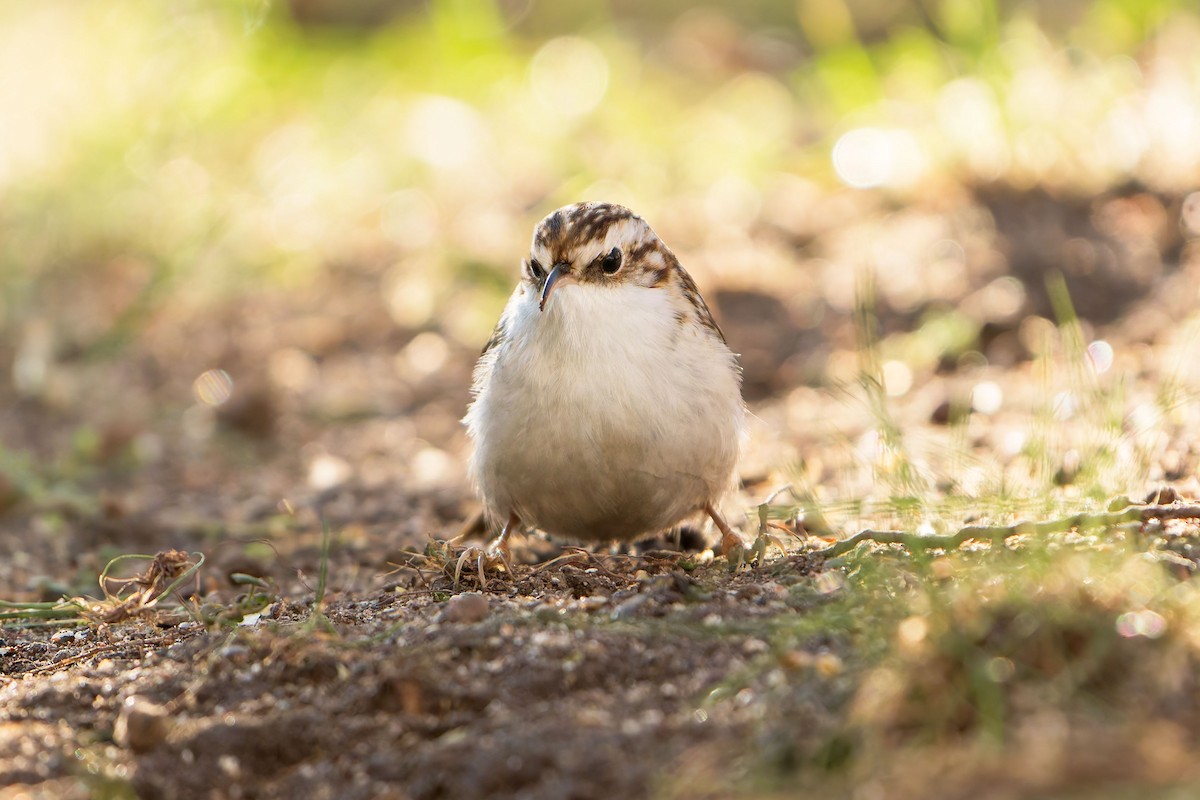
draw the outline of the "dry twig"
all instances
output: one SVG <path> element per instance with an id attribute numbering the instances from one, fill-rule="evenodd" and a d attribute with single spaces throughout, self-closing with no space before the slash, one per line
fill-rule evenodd
<path id="1" fill-rule="evenodd" d="M 825 558 L 832 558 L 843 554 L 866 542 L 885 544 L 900 544 L 912 550 L 953 549 L 970 540 L 987 541 L 998 544 L 1018 535 L 1033 535 L 1042 536 L 1074 530 L 1110 529 L 1133 523 L 1142 525 L 1155 520 L 1162 521 L 1174 519 L 1200 519 L 1200 505 L 1170 504 L 1166 505 L 1131 505 L 1120 511 L 1088 514 L 1079 514 L 1044 522 L 1023 522 L 1007 526 L 967 526 L 952 534 L 942 535 L 921 535 L 904 531 L 887 531 L 865 530 L 814 553 Z"/>

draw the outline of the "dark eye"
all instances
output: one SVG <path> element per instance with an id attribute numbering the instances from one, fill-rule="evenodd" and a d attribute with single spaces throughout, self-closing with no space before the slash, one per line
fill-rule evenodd
<path id="1" fill-rule="evenodd" d="M 601 263 L 602 270 L 607 274 L 615 274 L 620 268 L 622 260 L 622 255 L 620 250 L 614 247 L 603 259 Z"/>
<path id="2" fill-rule="evenodd" d="M 528 263 L 529 271 L 532 277 L 536 280 L 540 280 L 543 275 L 543 269 L 539 262 L 535 259 L 531 258 Z"/>

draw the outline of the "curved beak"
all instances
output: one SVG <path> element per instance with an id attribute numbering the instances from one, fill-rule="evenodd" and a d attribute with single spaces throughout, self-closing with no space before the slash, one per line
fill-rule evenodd
<path id="1" fill-rule="evenodd" d="M 547 303 L 555 287 L 563 277 L 569 277 L 569 264 L 561 262 L 554 265 L 548 274 L 542 289 L 539 308 L 544 312 Z"/>

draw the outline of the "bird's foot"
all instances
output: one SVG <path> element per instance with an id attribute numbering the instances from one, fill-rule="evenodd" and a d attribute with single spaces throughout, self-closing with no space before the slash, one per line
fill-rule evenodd
<path id="1" fill-rule="evenodd" d="M 724 555 L 731 571 L 735 571 L 748 562 L 746 548 L 740 536 L 733 531 L 713 504 L 709 503 L 705 507 L 705 511 L 711 518 L 721 533 L 721 551 Z"/>
<path id="2" fill-rule="evenodd" d="M 743 566 L 749 566 L 753 564 L 760 564 L 765 560 L 768 550 L 773 547 L 778 549 L 780 553 L 786 554 L 787 550 L 782 540 L 777 536 L 762 530 L 751 545 L 747 548 L 739 537 L 734 543 L 726 543 L 724 538 L 722 543 L 730 571 L 735 571 Z"/>
<path id="3" fill-rule="evenodd" d="M 727 537 L 722 537 L 721 547 L 722 553 L 725 557 L 729 571 L 734 572 L 749 563 L 747 556 L 748 551 L 739 537 L 732 541 Z"/>
<path id="4" fill-rule="evenodd" d="M 469 571 L 473 568 L 478 577 L 480 588 L 486 588 L 488 583 L 486 573 L 490 570 L 504 569 L 509 575 L 513 573 L 509 559 L 509 549 L 507 543 L 498 540 L 484 547 L 473 545 L 466 546 L 456 562 L 454 572 L 454 584 L 455 590 L 459 588 L 465 567 Z"/>
<path id="5" fill-rule="evenodd" d="M 754 542 L 747 549 L 741 537 L 731 529 L 713 505 L 709 504 L 705 509 L 722 533 L 721 548 L 730 570 L 735 571 L 744 566 L 763 562 L 767 552 L 772 546 L 786 554 L 786 549 L 781 539 L 770 532 L 771 525 L 760 525 L 759 532 Z"/>
<path id="6" fill-rule="evenodd" d="M 476 570 L 481 588 L 486 588 L 487 584 L 486 572 L 490 569 L 502 568 L 510 575 L 514 574 L 510 562 L 510 550 L 509 539 L 521 522 L 514 512 L 509 518 L 504 528 L 498 537 L 484 548 L 473 545 L 466 547 L 457 560 L 454 572 L 454 586 L 456 590 L 460 584 L 464 566 L 472 562 Z"/>
<path id="7" fill-rule="evenodd" d="M 776 548 L 785 555 L 787 551 L 783 542 L 779 537 L 765 531 L 761 531 L 748 551 L 749 555 L 746 563 L 761 563 L 765 558 L 767 551 L 772 547 Z"/>

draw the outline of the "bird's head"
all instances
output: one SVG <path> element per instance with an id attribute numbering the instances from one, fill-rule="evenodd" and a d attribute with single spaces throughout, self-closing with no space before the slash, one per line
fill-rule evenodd
<path id="1" fill-rule="evenodd" d="M 638 285 L 648 288 L 660 288 L 667 282 L 673 264 L 677 264 L 674 257 L 644 220 L 625 207 L 604 203 L 579 203 L 558 209 L 543 219 L 534 230 L 530 255 L 523 264 L 522 277 L 531 287 L 544 313 L 555 291 L 570 283 L 604 286 Z"/>

